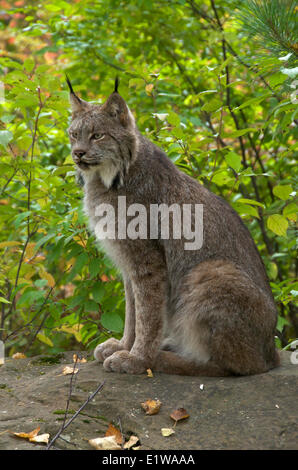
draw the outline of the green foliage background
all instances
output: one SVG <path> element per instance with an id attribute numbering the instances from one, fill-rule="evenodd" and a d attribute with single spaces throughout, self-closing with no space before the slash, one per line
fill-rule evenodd
<path id="1" fill-rule="evenodd" d="M 101 102 L 111 93 L 116 73 L 120 76 L 120 91 L 135 114 L 139 128 L 146 136 L 164 149 L 177 166 L 229 201 L 248 225 L 265 263 L 279 311 L 277 345 L 282 348 L 298 336 L 297 301 L 297 254 L 295 245 L 297 173 L 297 130 L 298 114 L 296 89 L 298 36 L 293 16 L 297 11 L 289 0 L 282 3 L 293 10 L 280 9 L 280 0 L 260 2 L 242 2 L 230 0 L 120 1 L 56 0 L 41 2 L 19 0 L 12 2 L 0 0 L 0 71 L 6 97 L 0 104 L 0 224 L 0 273 L 1 336 L 10 355 L 19 350 L 29 355 L 75 348 L 90 349 L 111 335 L 121 337 L 124 318 L 124 293 L 120 276 L 103 253 L 98 250 L 88 230 L 82 208 L 82 190 L 76 183 L 66 130 L 69 122 L 69 105 L 64 73 L 70 76 L 76 91 L 84 99 Z M 275 8 L 276 35 L 265 21 L 272 13 L 270 6 Z M 267 8 L 254 15 L 260 4 Z"/>

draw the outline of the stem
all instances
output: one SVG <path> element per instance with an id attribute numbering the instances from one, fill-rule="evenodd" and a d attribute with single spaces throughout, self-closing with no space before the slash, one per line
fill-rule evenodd
<path id="1" fill-rule="evenodd" d="M 69 420 L 67 423 L 63 423 L 62 427 L 60 429 L 54 437 L 50 442 L 46 448 L 46 450 L 49 450 L 63 431 L 70 425 L 79 414 L 85 407 L 95 396 L 103 387 L 105 383 L 105 379 L 97 388 L 87 399 L 83 404 L 77 411 Z"/>

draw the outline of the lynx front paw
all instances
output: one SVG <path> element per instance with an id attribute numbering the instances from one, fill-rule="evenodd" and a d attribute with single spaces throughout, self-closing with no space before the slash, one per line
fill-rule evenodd
<path id="1" fill-rule="evenodd" d="M 95 359 L 99 362 L 104 362 L 106 358 L 107 358 L 117 351 L 120 351 L 125 349 L 125 348 L 121 342 L 121 341 L 117 340 L 114 338 L 110 338 L 110 339 L 98 345 L 97 346 L 94 351 L 94 355 Z"/>
<path id="2" fill-rule="evenodd" d="M 119 372 L 133 374 L 141 374 L 145 372 L 147 367 L 143 361 L 130 353 L 130 352 L 123 350 L 115 353 L 109 357 L 104 361 L 103 366 L 106 371 L 113 372 Z"/>

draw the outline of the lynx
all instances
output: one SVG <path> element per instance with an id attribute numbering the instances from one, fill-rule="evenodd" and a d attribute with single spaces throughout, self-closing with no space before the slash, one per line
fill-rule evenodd
<path id="1" fill-rule="evenodd" d="M 163 151 L 142 135 L 137 128 L 133 115 L 125 101 L 118 92 L 118 79 L 112 93 L 103 105 L 91 104 L 77 97 L 68 78 L 72 118 L 69 132 L 73 159 L 84 184 L 84 206 L 89 218 L 90 228 L 100 240 L 101 245 L 122 273 L 125 288 L 126 308 L 124 333 L 121 340 L 110 339 L 98 345 L 93 353 L 97 361 L 102 362 L 105 370 L 135 374 L 144 373 L 148 368 L 169 374 L 215 376 L 244 375 L 263 373 L 278 365 L 279 358 L 274 341 L 277 312 L 263 263 L 248 230 L 236 212 L 222 199 L 176 167 Z M 127 204 L 139 204 L 146 208 L 153 204 L 179 205 L 200 203 L 203 207 L 203 244 L 197 250 L 185 250 L 185 238 L 140 238 L 131 239 L 120 237 L 120 226 L 125 216 L 117 213 L 119 197 L 125 197 Z M 101 219 L 96 208 L 104 203 L 115 209 L 115 239 L 102 239 L 96 228 Z"/>

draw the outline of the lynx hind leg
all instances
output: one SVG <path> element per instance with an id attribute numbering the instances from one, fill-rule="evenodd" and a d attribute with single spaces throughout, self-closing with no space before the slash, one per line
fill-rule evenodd
<path id="1" fill-rule="evenodd" d="M 264 372 L 278 365 L 278 359 L 274 344 L 274 331 L 276 320 L 275 307 L 263 292 L 257 288 L 247 275 L 231 263 L 224 261 L 211 261 L 202 263 L 193 269 L 186 278 L 181 292 L 176 314 L 173 318 L 171 340 L 157 358 L 154 369 L 168 373 L 187 375 L 217 376 L 234 375 L 250 375 Z"/>

